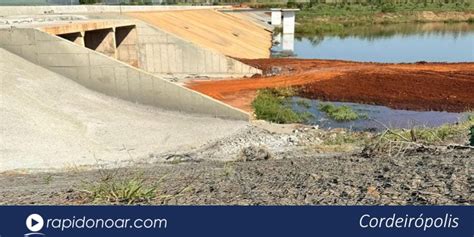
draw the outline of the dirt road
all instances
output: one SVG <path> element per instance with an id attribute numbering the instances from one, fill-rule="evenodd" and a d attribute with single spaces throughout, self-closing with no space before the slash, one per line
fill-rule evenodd
<path id="1" fill-rule="evenodd" d="M 188 87 L 244 110 L 251 111 L 251 103 L 258 89 L 273 87 L 283 87 L 296 86 L 301 96 L 316 99 L 376 104 L 398 109 L 429 110 L 456 112 L 469 110 L 474 108 L 474 97 L 472 96 L 474 88 L 474 63 L 431 63 L 397 64 L 364 63 L 347 61 L 325 60 L 285 59 L 258 59 L 256 60 L 241 60 L 248 64 L 262 69 L 266 75 L 278 72 L 276 76 L 265 76 L 234 80 L 206 81 L 195 80 L 188 83 Z"/>

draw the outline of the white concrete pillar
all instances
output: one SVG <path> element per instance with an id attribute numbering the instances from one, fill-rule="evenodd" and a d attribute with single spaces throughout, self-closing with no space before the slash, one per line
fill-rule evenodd
<path id="1" fill-rule="evenodd" d="M 300 10 L 298 9 L 282 9 L 283 19 L 283 34 L 294 34 L 295 28 L 295 13 Z"/>
<path id="2" fill-rule="evenodd" d="M 271 8 L 271 25 L 278 26 L 280 26 L 282 23 L 282 17 L 281 8 Z"/>

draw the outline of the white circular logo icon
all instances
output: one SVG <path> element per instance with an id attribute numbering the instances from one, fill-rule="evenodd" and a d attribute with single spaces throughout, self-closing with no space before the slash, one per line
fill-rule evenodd
<path id="1" fill-rule="evenodd" d="M 29 230 L 33 232 L 37 232 L 41 230 L 42 229 L 44 225 L 44 221 L 42 217 L 40 215 L 36 214 L 32 214 L 28 216 L 26 220 L 26 225 Z"/>

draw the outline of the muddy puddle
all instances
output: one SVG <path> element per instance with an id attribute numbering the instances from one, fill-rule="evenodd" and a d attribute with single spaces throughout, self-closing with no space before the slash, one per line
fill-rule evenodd
<path id="1" fill-rule="evenodd" d="M 379 62 L 390 63 L 423 61 L 432 62 L 474 62 L 474 24 L 464 23 L 413 23 L 411 24 L 400 24 L 350 27 L 341 32 L 333 33 L 309 35 L 278 35 L 274 36 L 275 45 L 272 49 L 273 55 L 277 57 L 288 56 L 307 59 L 327 59 L 350 60 L 364 62 Z"/>
<path id="2" fill-rule="evenodd" d="M 467 113 L 440 112 L 436 111 L 417 111 L 393 109 L 384 106 L 372 105 L 344 102 L 329 102 L 317 100 L 312 100 L 299 97 L 293 97 L 291 101 L 293 109 L 299 112 L 308 112 L 313 116 L 306 124 L 317 125 L 321 128 L 327 129 L 336 128 L 345 128 L 357 131 L 381 131 L 387 128 L 404 128 L 409 129 L 415 127 L 436 127 L 444 124 L 460 122 L 467 119 Z M 359 114 L 361 118 L 353 121 L 336 121 L 327 116 L 327 114 L 319 109 L 322 103 L 329 103 L 336 106 L 349 106 L 354 111 Z"/>

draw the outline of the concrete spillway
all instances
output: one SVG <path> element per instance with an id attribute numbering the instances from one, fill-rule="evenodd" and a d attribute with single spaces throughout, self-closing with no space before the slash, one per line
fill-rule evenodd
<path id="1" fill-rule="evenodd" d="M 215 50 L 223 54 L 237 58 L 247 58 L 251 59 L 260 58 L 267 58 L 270 56 L 271 40 L 271 32 L 266 30 L 252 22 L 232 15 L 223 13 L 213 10 L 200 10 L 198 11 L 179 11 L 157 12 L 138 12 L 126 13 L 128 15 L 144 21 L 154 26 L 195 43 L 203 47 Z"/>

